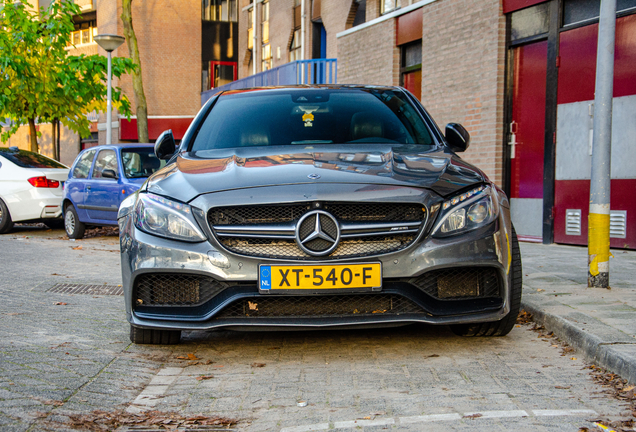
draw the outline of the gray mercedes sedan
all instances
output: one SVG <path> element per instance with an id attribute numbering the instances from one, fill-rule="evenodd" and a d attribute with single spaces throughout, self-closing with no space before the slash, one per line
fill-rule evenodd
<path id="1" fill-rule="evenodd" d="M 443 134 L 416 98 L 400 87 L 334 85 L 260 88 L 223 92 L 214 96 L 203 106 L 178 146 L 169 130 L 156 141 L 155 154 L 169 163 L 122 203 L 118 216 L 126 310 L 132 342 L 143 344 L 177 344 L 183 330 L 359 327 L 403 325 L 416 322 L 449 325 L 455 334 L 469 336 L 501 336 L 511 332 L 518 314 L 521 296 L 521 258 L 506 195 L 480 170 L 457 156 L 469 146 L 469 134 L 461 125 L 450 123 Z"/>

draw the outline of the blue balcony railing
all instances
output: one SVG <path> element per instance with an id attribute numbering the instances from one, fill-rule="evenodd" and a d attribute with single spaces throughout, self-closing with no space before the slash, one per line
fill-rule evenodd
<path id="1" fill-rule="evenodd" d="M 314 60 L 300 60 L 288 63 L 266 71 L 244 78 L 235 81 L 201 93 L 201 101 L 202 105 L 215 94 L 221 91 L 242 89 L 254 87 L 305 84 L 337 84 L 337 59 L 316 59 Z"/>

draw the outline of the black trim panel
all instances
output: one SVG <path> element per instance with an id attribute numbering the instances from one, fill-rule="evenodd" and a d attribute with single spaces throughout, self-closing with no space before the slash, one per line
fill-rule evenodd
<path id="1" fill-rule="evenodd" d="M 101 211 L 108 211 L 117 212 L 118 208 L 109 207 L 97 206 L 82 205 L 78 205 L 76 206 L 80 209 L 92 210 Z"/>

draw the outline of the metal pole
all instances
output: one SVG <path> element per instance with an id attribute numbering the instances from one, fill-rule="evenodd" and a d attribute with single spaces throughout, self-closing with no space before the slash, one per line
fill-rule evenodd
<path id="1" fill-rule="evenodd" d="M 305 60 L 305 56 L 304 52 L 306 47 L 305 42 L 305 0 L 301 0 L 301 54 L 301 60 Z"/>
<path id="2" fill-rule="evenodd" d="M 108 51 L 107 72 L 107 116 L 106 139 L 106 145 L 112 144 L 112 98 L 111 91 L 112 93 L 111 84 L 111 51 Z"/>
<path id="3" fill-rule="evenodd" d="M 616 12 L 616 0 L 601 0 L 596 73 L 594 113 L 593 147 L 591 177 L 589 217 L 588 224 L 588 287 L 609 288 L 609 272 L 610 240 L 609 236 L 610 216 L 611 141 L 614 63 Z"/>
<path id="4" fill-rule="evenodd" d="M 257 72 L 256 60 L 257 44 L 256 20 L 256 2 L 254 2 L 252 12 L 252 36 L 253 54 L 252 52 L 253 62 L 252 75 L 255 75 Z"/>

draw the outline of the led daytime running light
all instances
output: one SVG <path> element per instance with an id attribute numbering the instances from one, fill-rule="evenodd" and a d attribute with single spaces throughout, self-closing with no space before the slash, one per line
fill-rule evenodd
<path id="1" fill-rule="evenodd" d="M 486 189 L 485 185 L 474 189 L 459 196 L 454 197 L 450 200 L 443 203 L 443 211 L 457 204 L 462 202 L 479 193 Z"/>

